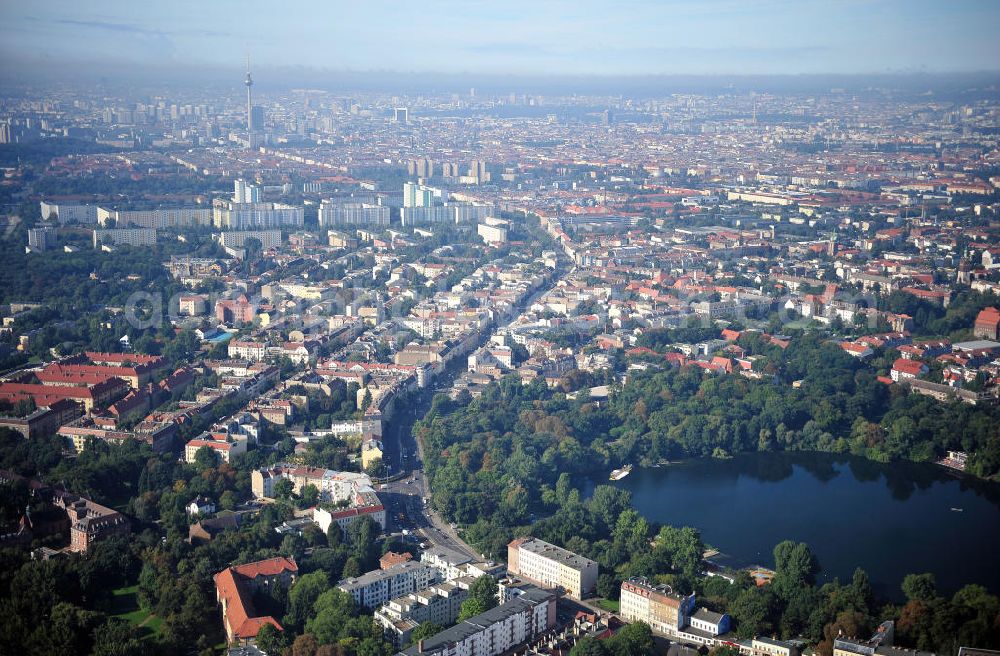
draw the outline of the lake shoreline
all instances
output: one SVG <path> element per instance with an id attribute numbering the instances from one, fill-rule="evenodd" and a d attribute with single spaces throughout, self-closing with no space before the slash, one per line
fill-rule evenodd
<path id="1" fill-rule="evenodd" d="M 720 564 L 742 567 L 753 565 L 773 566 L 772 547 L 785 539 L 808 542 L 824 567 L 820 580 L 849 581 L 856 565 L 866 569 L 880 595 L 900 599 L 899 583 L 905 574 L 929 571 L 936 574 L 941 591 L 949 594 L 968 583 L 980 583 L 995 592 L 1000 590 L 1000 572 L 995 570 L 989 545 L 1000 544 L 1000 484 L 955 472 L 929 462 L 896 461 L 881 463 L 847 453 L 805 451 L 739 453 L 729 458 L 691 458 L 658 467 L 637 465 L 627 478 L 609 482 L 605 471 L 583 476 L 583 496 L 589 496 L 597 485 L 611 485 L 631 492 L 633 505 L 649 522 L 697 528 L 705 540 L 728 556 Z M 940 554 L 964 556 L 950 559 Z"/>

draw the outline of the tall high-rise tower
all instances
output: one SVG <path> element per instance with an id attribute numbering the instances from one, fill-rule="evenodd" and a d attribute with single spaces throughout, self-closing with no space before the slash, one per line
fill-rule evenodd
<path id="1" fill-rule="evenodd" d="M 253 147 L 253 130 L 252 93 L 251 91 L 253 83 L 250 70 L 250 59 L 248 54 L 247 59 L 247 71 L 244 84 L 245 84 L 247 92 L 247 118 L 248 140 L 249 145 Z"/>

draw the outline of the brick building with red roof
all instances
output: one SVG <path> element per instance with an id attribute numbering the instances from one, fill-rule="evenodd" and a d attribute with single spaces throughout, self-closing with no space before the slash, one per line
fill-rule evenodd
<path id="1" fill-rule="evenodd" d="M 994 307 L 990 307 L 982 310 L 975 319 L 973 332 L 975 336 L 982 339 L 997 340 L 1000 336 L 1000 309 Z"/>
<path id="2" fill-rule="evenodd" d="M 903 380 L 916 378 L 928 372 L 928 367 L 922 362 L 918 360 L 912 360 L 903 358 L 899 358 L 893 364 L 890 374 L 892 381 L 899 382 Z"/>
<path id="3" fill-rule="evenodd" d="M 214 576 L 217 598 L 217 602 L 221 605 L 223 622 L 228 642 L 234 644 L 246 645 L 253 643 L 261 627 L 269 623 L 279 631 L 284 629 L 273 616 L 257 616 L 252 601 L 253 593 L 258 590 L 271 588 L 275 586 L 289 587 L 297 576 L 298 568 L 293 559 L 280 557 L 270 559 L 227 568 Z"/>

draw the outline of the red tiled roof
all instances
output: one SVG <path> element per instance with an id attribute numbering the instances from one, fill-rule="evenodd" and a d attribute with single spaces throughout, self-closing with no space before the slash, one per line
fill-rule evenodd
<path id="1" fill-rule="evenodd" d="M 923 363 L 917 360 L 912 360 L 900 358 L 893 363 L 893 369 L 900 372 L 910 374 L 915 376 L 920 374 L 924 367 Z"/>
<path id="2" fill-rule="evenodd" d="M 252 579 L 259 575 L 274 576 L 286 571 L 297 572 L 297 566 L 293 560 L 280 557 L 225 569 L 214 576 L 218 598 L 225 601 L 225 619 L 232 631 L 234 638 L 241 640 L 255 638 L 263 624 L 270 624 L 280 631 L 284 628 L 271 616 L 256 617 L 250 596 L 242 584 L 242 579 L 247 578 Z"/>
<path id="3" fill-rule="evenodd" d="M 259 575 L 272 576 L 279 574 L 285 571 L 298 572 L 297 564 L 291 559 L 283 557 L 276 557 L 267 560 L 263 560 L 234 567 L 232 569 L 239 574 L 248 578 L 254 578 Z"/>
<path id="4" fill-rule="evenodd" d="M 994 307 L 990 307 L 982 310 L 977 316 L 974 323 L 978 326 L 994 326 L 1000 323 L 1000 310 Z"/>

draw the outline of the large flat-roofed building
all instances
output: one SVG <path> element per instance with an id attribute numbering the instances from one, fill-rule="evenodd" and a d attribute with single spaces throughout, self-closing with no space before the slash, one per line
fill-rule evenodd
<path id="1" fill-rule="evenodd" d="M 114 226 L 119 228 L 136 227 L 158 229 L 211 225 L 212 213 L 211 208 L 163 208 L 147 210 L 114 210 L 102 208 L 97 209 L 97 220 L 103 227 L 112 222 Z"/>
<path id="2" fill-rule="evenodd" d="M 369 609 L 375 609 L 392 599 L 418 591 L 438 581 L 439 575 L 436 569 L 424 563 L 410 561 L 395 565 L 384 570 L 380 569 L 368 572 L 358 577 L 347 578 L 340 582 L 337 587 L 351 595 L 357 604 Z"/>
<path id="3" fill-rule="evenodd" d="M 440 626 L 447 626 L 453 624 L 459 616 L 462 603 L 468 596 L 468 588 L 475 579 L 471 576 L 436 584 L 415 592 L 392 599 L 374 613 L 374 620 L 383 627 L 385 637 L 398 648 L 408 641 L 413 630 L 421 624 L 430 622 Z"/>
<path id="4" fill-rule="evenodd" d="M 216 200 L 213 209 L 213 224 L 216 228 L 238 230 L 261 228 L 301 227 L 304 222 L 304 208 L 277 203 L 251 202 L 235 202 L 224 200 Z"/>
<path id="5" fill-rule="evenodd" d="M 543 586 L 560 588 L 571 596 L 580 600 L 595 590 L 598 576 L 598 563 L 564 549 L 535 538 L 524 537 L 513 540 L 508 546 L 508 572 Z"/>
<path id="6" fill-rule="evenodd" d="M 386 226 L 390 225 L 390 210 L 388 206 L 384 206 L 358 202 L 342 203 L 323 199 L 318 212 L 318 219 L 320 227 L 329 227 L 345 225 L 363 225 Z"/>
<path id="7" fill-rule="evenodd" d="M 228 231 L 220 233 L 218 236 L 219 243 L 225 248 L 238 249 L 243 249 L 248 239 L 256 239 L 260 242 L 262 250 L 268 250 L 280 247 L 282 241 L 281 230 L 248 230 L 246 231 Z"/>
<path id="8" fill-rule="evenodd" d="M 455 223 L 464 223 L 481 222 L 489 224 L 493 224 L 492 220 L 496 215 L 496 210 L 493 204 L 473 202 L 449 202 L 447 206 Z"/>
<path id="9" fill-rule="evenodd" d="M 555 626 L 557 597 L 553 592 L 532 587 L 526 587 L 513 599 L 424 640 L 401 652 L 396 656 L 496 656 L 511 652 L 544 634 Z"/>
<path id="10" fill-rule="evenodd" d="M 92 233 L 93 248 L 97 249 L 106 245 L 115 246 L 119 245 L 140 246 L 148 246 L 155 245 L 157 241 L 156 229 L 148 228 L 116 228 L 112 229 L 95 229 Z"/>
<path id="11" fill-rule="evenodd" d="M 477 233 L 486 243 L 506 243 L 508 232 L 505 225 L 492 225 L 481 223 L 477 225 Z"/>
<path id="12" fill-rule="evenodd" d="M 406 182 L 403 186 L 403 208 L 418 207 L 428 207 L 441 204 L 448 199 L 448 193 L 442 189 L 414 183 Z"/>
<path id="13" fill-rule="evenodd" d="M 32 252 L 40 253 L 55 247 L 57 240 L 57 230 L 51 226 L 43 226 L 35 228 L 28 229 L 28 241 L 27 248 Z"/>
<path id="14" fill-rule="evenodd" d="M 441 223 L 450 221 L 451 215 L 449 208 L 443 205 L 418 205 L 420 206 L 405 207 L 401 208 L 400 213 L 401 222 L 403 226 L 411 226 L 415 224 L 434 223 Z"/>
<path id="15" fill-rule="evenodd" d="M 56 221 L 61 224 L 73 223 L 84 224 L 93 224 L 97 222 L 97 215 L 98 207 L 95 205 L 79 205 L 52 203 L 44 201 L 40 201 L 40 207 L 41 217 L 43 221 Z"/>

